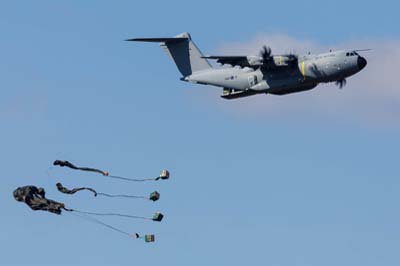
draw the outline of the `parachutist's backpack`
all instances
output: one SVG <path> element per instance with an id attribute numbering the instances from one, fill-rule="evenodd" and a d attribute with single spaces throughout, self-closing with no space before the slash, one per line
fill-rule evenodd
<path id="1" fill-rule="evenodd" d="M 156 212 L 153 217 L 152 220 L 155 221 L 161 222 L 164 216 L 164 215 L 159 212 Z"/>
<path id="2" fill-rule="evenodd" d="M 155 235 L 145 235 L 145 242 L 154 242 L 155 240 Z"/>
<path id="3" fill-rule="evenodd" d="M 159 200 L 160 196 L 160 194 L 156 191 L 155 191 L 151 193 L 149 198 L 150 200 L 155 201 Z"/>
<path id="4" fill-rule="evenodd" d="M 159 177 L 164 180 L 169 179 L 170 175 L 169 171 L 167 170 L 162 170 Z"/>

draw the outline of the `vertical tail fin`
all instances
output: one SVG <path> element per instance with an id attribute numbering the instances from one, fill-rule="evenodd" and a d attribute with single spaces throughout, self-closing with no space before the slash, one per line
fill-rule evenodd
<path id="1" fill-rule="evenodd" d="M 212 68 L 208 61 L 206 59 L 202 58 L 203 54 L 201 52 L 191 39 L 190 33 L 182 33 L 172 38 L 143 38 L 129 39 L 128 41 L 156 42 L 160 42 L 162 47 L 173 61 L 176 65 L 181 74 L 185 77 L 190 75 L 195 72 L 203 70 Z"/>

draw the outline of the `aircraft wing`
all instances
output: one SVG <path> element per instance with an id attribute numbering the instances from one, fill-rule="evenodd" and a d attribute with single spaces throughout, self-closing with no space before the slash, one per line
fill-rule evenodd
<path id="1" fill-rule="evenodd" d="M 204 56 L 201 58 L 216 60 L 217 63 L 224 64 L 228 64 L 233 66 L 248 67 L 254 67 L 254 64 L 253 66 L 249 64 L 248 57 L 246 56 Z"/>
<path id="2" fill-rule="evenodd" d="M 176 43 L 188 40 L 188 38 L 186 37 L 175 37 L 173 38 L 139 38 L 127 39 L 126 41 L 146 42 L 166 43 Z"/>
<path id="3" fill-rule="evenodd" d="M 204 56 L 203 58 L 209 59 L 216 60 L 217 63 L 224 64 L 228 64 L 233 66 L 248 67 L 255 69 L 261 68 L 265 70 L 270 70 L 288 67 L 292 65 L 297 65 L 298 61 L 298 56 L 291 54 L 286 55 L 277 55 L 273 56 L 269 55 L 269 56 L 265 58 L 256 56 L 220 56 L 216 55 L 212 56 Z"/>

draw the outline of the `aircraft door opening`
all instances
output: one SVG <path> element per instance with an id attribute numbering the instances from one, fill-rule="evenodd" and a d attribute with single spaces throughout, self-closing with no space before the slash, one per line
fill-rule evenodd
<path id="1" fill-rule="evenodd" d="M 256 75 L 251 75 L 253 76 L 249 76 L 248 79 L 249 86 L 250 88 L 254 86 L 258 83 L 258 80 Z"/>

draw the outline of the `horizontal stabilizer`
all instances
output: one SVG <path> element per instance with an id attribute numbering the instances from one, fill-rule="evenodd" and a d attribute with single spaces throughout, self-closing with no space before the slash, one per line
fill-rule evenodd
<path id="1" fill-rule="evenodd" d="M 138 38 L 128 39 L 125 41 L 129 41 L 146 42 L 165 43 L 175 43 L 187 40 L 190 38 L 182 37 L 177 37 L 175 38 Z"/>

